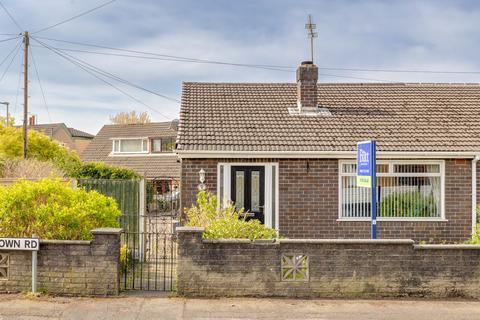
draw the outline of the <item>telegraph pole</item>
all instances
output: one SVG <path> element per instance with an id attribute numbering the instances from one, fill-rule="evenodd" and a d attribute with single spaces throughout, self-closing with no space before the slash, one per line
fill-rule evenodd
<path id="1" fill-rule="evenodd" d="M 24 55 L 24 94 L 23 125 L 23 158 L 27 160 L 28 152 L 28 133 L 27 129 L 28 113 L 28 53 L 29 39 L 29 35 L 28 31 L 23 32 Z"/>

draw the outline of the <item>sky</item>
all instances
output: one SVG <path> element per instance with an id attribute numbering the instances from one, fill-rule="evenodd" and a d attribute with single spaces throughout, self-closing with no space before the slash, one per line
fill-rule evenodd
<path id="1" fill-rule="evenodd" d="M 88 14 L 42 32 L 35 32 L 107 2 L 103 0 L 0 0 L 21 27 L 19 29 L 0 7 L 0 34 L 18 34 L 22 29 L 32 33 L 29 66 L 29 111 L 37 116 L 38 123 L 63 122 L 69 126 L 95 134 L 105 124 L 109 124 L 109 116 L 125 111 L 148 111 L 153 121 L 164 121 L 178 118 L 180 104 L 114 80 L 100 77 L 118 88 L 120 92 L 42 45 L 60 49 L 63 55 L 68 54 L 138 86 L 180 101 L 182 81 L 227 82 L 295 82 L 295 68 L 302 61 L 310 59 L 309 41 L 305 27 L 308 13 L 312 15 L 317 27 L 314 61 L 320 67 L 320 82 L 480 82 L 480 0 L 390 0 L 335 0 L 174 0 L 118 0 Z M 0 42 L 0 63 L 13 49 L 13 53 L 0 66 L 0 101 L 9 101 L 17 124 L 22 117 L 23 89 L 22 66 L 23 52 L 14 50 L 20 39 Z M 51 39 L 91 44 L 158 54 L 241 64 L 270 65 L 291 67 L 278 70 L 235 66 L 117 56 L 109 54 L 138 55 L 134 53 L 60 42 Z M 435 70 L 471 73 L 403 73 L 345 70 L 341 69 Z M 66 49 L 106 53 L 100 54 L 72 51 Z M 40 88 L 35 65 L 43 88 L 45 99 Z M 0 35 L 0 41 L 13 36 Z M 0 114 L 6 111 L 0 104 Z"/>

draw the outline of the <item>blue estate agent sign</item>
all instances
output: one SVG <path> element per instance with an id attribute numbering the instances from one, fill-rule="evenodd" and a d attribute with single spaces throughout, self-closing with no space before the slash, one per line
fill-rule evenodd
<path id="1" fill-rule="evenodd" d="M 34 251 L 38 251 L 39 249 L 39 240 L 34 238 L 0 238 L 0 250 L 13 250 Z"/>
<path id="2" fill-rule="evenodd" d="M 357 186 L 371 188 L 373 179 L 372 177 L 374 173 L 375 169 L 374 165 L 375 161 L 375 143 L 374 139 L 369 141 L 359 142 L 357 145 Z"/>
<path id="3" fill-rule="evenodd" d="M 377 221 L 376 176 L 376 140 L 371 140 L 369 141 L 359 142 L 357 145 L 357 186 L 371 188 L 371 197 L 370 201 L 371 205 L 371 238 L 376 240 L 377 236 L 376 225 Z"/>

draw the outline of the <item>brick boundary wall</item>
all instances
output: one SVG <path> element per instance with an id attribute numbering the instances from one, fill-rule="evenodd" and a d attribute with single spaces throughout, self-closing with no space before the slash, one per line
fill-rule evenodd
<path id="1" fill-rule="evenodd" d="M 120 267 L 119 262 L 121 229 L 113 228 L 102 228 L 90 231 L 93 237 L 92 241 L 46 240 L 41 240 L 38 255 L 38 262 L 37 285 L 38 291 L 44 291 L 51 294 L 79 296 L 110 295 L 118 295 L 120 287 Z M 12 293 L 26 291 L 31 291 L 31 251 L 0 251 L 0 255 L 8 256 L 8 277 L 4 279 L 0 278 L 0 293 Z"/>
<path id="2" fill-rule="evenodd" d="M 413 240 L 396 239 L 392 240 L 324 239 L 290 239 L 254 241 L 242 240 L 202 239 L 203 228 L 177 228 L 178 236 L 178 264 L 177 269 L 178 279 L 177 286 L 179 295 L 208 297 L 223 296 L 331 297 L 340 297 L 363 298 L 375 297 L 480 298 L 480 245 L 415 245 Z M 308 256 L 309 276 L 308 281 L 282 281 L 281 260 L 283 254 L 290 255 L 304 255 Z"/>

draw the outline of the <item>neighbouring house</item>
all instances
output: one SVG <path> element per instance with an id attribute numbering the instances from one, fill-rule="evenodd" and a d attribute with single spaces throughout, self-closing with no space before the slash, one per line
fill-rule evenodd
<path id="1" fill-rule="evenodd" d="M 180 164 L 174 152 L 178 121 L 174 121 L 167 122 L 155 122 L 143 124 L 116 124 L 103 126 L 91 143 L 81 155 L 81 159 L 85 161 L 102 161 L 109 164 L 130 168 L 142 175 L 147 179 L 151 181 L 156 192 L 163 194 L 171 191 L 179 186 L 180 170 Z"/>
<path id="2" fill-rule="evenodd" d="M 41 132 L 49 137 L 54 140 L 58 141 L 60 145 L 68 148 L 75 151 L 80 155 L 94 138 L 95 136 L 86 132 L 73 128 L 69 127 L 64 123 L 59 123 L 37 124 L 34 116 L 29 118 L 28 129 L 30 129 Z"/>
<path id="3" fill-rule="evenodd" d="M 373 138 L 377 140 L 378 238 L 411 238 L 415 240 L 457 242 L 469 238 L 476 222 L 475 206 L 478 200 L 478 171 L 475 166 L 480 155 L 480 84 L 396 83 L 318 83 L 318 69 L 312 62 L 304 62 L 297 68 L 296 83 L 184 83 L 177 144 L 177 153 L 181 159 L 182 208 L 194 204 L 199 182 L 199 170 L 204 169 L 206 188 L 217 194 L 222 204 L 232 200 L 238 208 L 244 208 L 267 225 L 279 230 L 280 235 L 292 238 L 368 238 L 370 234 L 370 189 L 356 186 L 356 143 Z"/>

